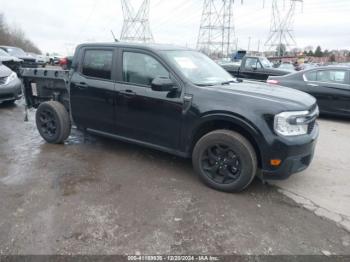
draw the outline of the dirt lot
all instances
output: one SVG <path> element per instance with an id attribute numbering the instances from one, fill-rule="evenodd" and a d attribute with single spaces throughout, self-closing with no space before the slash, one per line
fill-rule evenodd
<path id="1" fill-rule="evenodd" d="M 66 145 L 57 146 L 46 144 L 37 133 L 32 113 L 28 123 L 23 123 L 23 109 L 19 106 L 0 106 L 0 200 L 0 254 L 186 254 L 329 254 L 350 254 L 350 234 L 335 223 L 324 219 L 305 209 L 279 192 L 276 187 L 263 185 L 257 180 L 246 192 L 237 195 L 220 193 L 207 188 L 198 181 L 192 169 L 189 161 L 173 157 L 169 155 L 127 144 L 90 136 L 86 139 L 75 129 Z M 334 155 L 325 157 L 326 161 L 332 162 L 338 157 Z M 327 120 L 321 123 L 321 128 L 329 126 Z M 318 167 L 314 166 L 310 169 L 317 173 Z M 324 168 L 329 165 L 323 162 L 320 168 Z M 326 135 L 320 139 L 330 139 Z M 288 184 L 284 184 L 282 188 L 288 188 Z"/>

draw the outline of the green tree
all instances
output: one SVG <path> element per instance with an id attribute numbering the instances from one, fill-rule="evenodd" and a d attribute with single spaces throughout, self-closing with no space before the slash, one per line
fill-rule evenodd
<path id="1" fill-rule="evenodd" d="M 284 56 L 286 53 L 287 49 L 285 44 L 281 44 L 277 46 L 276 51 L 276 56 Z"/>
<path id="2" fill-rule="evenodd" d="M 318 46 L 315 51 L 314 55 L 317 57 L 322 57 L 323 55 L 323 54 L 322 50 L 320 46 Z"/>
<path id="3" fill-rule="evenodd" d="M 314 54 L 312 50 L 311 50 L 306 54 L 309 56 L 314 56 Z"/>

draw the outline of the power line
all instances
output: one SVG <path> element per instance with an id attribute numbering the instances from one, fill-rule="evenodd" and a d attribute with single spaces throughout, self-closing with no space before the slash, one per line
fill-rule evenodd
<path id="1" fill-rule="evenodd" d="M 203 10 L 199 32 L 197 44 L 197 48 L 203 52 L 211 56 L 228 56 L 233 49 L 234 42 L 235 36 L 235 31 L 233 15 L 234 0 L 204 0 Z"/>
<path id="2" fill-rule="evenodd" d="M 281 7 L 281 1 L 277 0 L 272 0 L 272 15 L 270 33 L 267 40 L 264 45 L 271 49 L 277 48 L 278 56 L 282 56 L 285 50 L 281 47 L 285 46 L 287 48 L 292 46 L 296 46 L 296 42 L 294 38 L 293 31 L 292 27 L 293 25 L 297 2 L 303 3 L 303 0 L 288 0 L 289 5 L 284 4 Z M 285 2 L 286 0 L 282 1 Z"/>
<path id="3" fill-rule="evenodd" d="M 150 7 L 150 0 L 144 0 L 136 14 L 129 0 L 121 0 L 122 4 L 122 8 L 124 17 L 124 21 L 120 39 L 126 42 L 141 42 L 145 43 L 154 42 L 154 39 L 150 27 L 149 19 Z"/>

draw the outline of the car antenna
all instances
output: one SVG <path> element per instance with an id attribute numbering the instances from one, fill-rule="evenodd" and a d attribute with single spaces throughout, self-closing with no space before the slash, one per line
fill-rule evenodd
<path id="1" fill-rule="evenodd" d="M 119 42 L 119 41 L 115 36 L 113 31 L 111 29 L 111 33 L 115 42 Z"/>

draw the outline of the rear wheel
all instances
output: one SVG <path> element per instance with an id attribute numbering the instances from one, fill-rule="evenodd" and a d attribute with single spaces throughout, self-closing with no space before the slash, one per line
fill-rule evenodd
<path id="1" fill-rule="evenodd" d="M 69 115 L 67 111 L 64 106 L 60 103 L 55 101 L 51 101 L 49 102 L 41 103 L 36 113 L 36 122 L 37 128 L 40 134 L 48 143 L 57 144 L 63 143 L 69 136 L 71 131 L 71 123 Z"/>
<path id="2" fill-rule="evenodd" d="M 250 185 L 257 172 L 257 159 L 255 151 L 253 147 L 247 139 L 238 133 L 228 130 L 217 130 L 206 135 L 199 140 L 194 148 L 192 160 L 194 169 L 204 183 L 210 187 L 225 192 L 240 192 Z"/>

